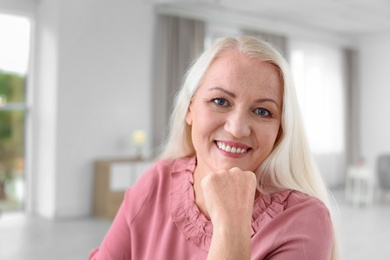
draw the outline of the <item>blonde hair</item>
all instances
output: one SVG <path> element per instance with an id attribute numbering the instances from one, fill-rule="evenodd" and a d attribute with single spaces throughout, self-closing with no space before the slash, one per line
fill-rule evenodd
<path id="1" fill-rule="evenodd" d="M 309 147 L 300 112 L 290 69 L 284 57 L 270 44 L 260 39 L 248 36 L 242 36 L 235 38 L 225 38 L 218 41 L 209 49 L 204 52 L 192 65 L 185 75 L 183 86 L 176 96 L 174 109 L 170 119 L 170 129 L 161 158 L 176 158 L 196 155 L 191 137 L 191 127 L 186 123 L 185 118 L 191 100 L 213 60 L 227 50 L 237 50 L 241 53 L 250 57 L 273 64 L 279 70 L 283 85 L 283 106 L 280 131 L 278 139 L 271 153 L 263 162 L 256 172 L 259 191 L 265 194 L 284 189 L 296 190 L 318 198 L 331 210 L 328 192 L 316 167 Z M 338 259 L 338 251 L 334 240 L 332 259 Z"/>

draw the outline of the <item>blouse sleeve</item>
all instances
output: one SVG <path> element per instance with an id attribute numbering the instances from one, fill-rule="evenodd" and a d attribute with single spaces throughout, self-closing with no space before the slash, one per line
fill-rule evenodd
<path id="1" fill-rule="evenodd" d="M 333 231 L 333 227 L 329 211 L 322 203 L 317 201 L 314 206 L 312 203 L 301 205 L 307 208 L 296 207 L 292 208 L 290 212 L 286 212 L 287 214 L 284 219 L 284 224 L 280 223 L 283 226 L 278 235 L 282 242 L 277 248 L 268 254 L 266 259 L 275 260 L 283 260 L 287 259 L 292 260 L 304 260 L 306 259 L 327 260 L 331 259 L 334 235 Z"/>
<path id="2" fill-rule="evenodd" d="M 89 256 L 89 260 L 103 260 L 118 259 L 129 260 L 131 259 L 130 244 L 131 239 L 130 230 L 127 223 L 125 216 L 126 208 L 126 204 L 127 203 L 123 202 L 112 224 L 101 245 L 100 248 L 94 249 Z"/>
<path id="3" fill-rule="evenodd" d="M 109 230 L 105 236 L 99 248 L 94 249 L 90 254 L 88 260 L 112 260 L 116 259 L 127 260 L 131 260 L 131 230 L 130 225 L 132 221 L 142 208 L 152 189 L 151 185 L 152 173 L 154 169 L 151 166 L 141 177 L 134 186 L 130 187 L 126 192 L 123 201 Z"/>

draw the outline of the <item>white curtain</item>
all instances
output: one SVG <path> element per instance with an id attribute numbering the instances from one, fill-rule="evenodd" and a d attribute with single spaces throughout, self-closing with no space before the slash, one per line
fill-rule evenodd
<path id="1" fill-rule="evenodd" d="M 313 153 L 324 179 L 329 186 L 335 186 L 344 182 L 346 153 L 346 145 L 345 132 L 346 122 L 345 118 L 346 112 L 345 92 L 346 90 L 344 74 L 344 54 L 342 49 L 337 47 L 297 41 L 290 39 L 290 60 L 297 91 L 298 98 L 310 144 Z"/>
<path id="2" fill-rule="evenodd" d="M 344 49 L 345 65 L 346 89 L 346 145 L 347 161 L 349 165 L 355 163 L 361 159 L 364 159 L 361 154 L 360 147 L 360 106 L 361 102 L 360 91 L 360 86 L 358 78 L 358 72 L 359 56 L 357 50 L 348 49 Z"/>
<path id="3" fill-rule="evenodd" d="M 159 15 L 157 19 L 157 30 L 155 42 L 155 53 L 153 87 L 152 93 L 153 103 L 153 119 L 152 123 L 153 135 L 153 146 L 156 150 L 163 140 L 165 131 L 167 126 L 172 108 L 174 97 L 182 83 L 182 79 L 187 69 L 193 60 L 203 51 L 204 37 L 204 22 L 177 17 L 164 15 Z"/>

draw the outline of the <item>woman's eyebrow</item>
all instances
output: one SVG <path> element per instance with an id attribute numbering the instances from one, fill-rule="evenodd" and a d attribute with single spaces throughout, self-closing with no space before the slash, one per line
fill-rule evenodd
<path id="1" fill-rule="evenodd" d="M 214 88 L 210 88 L 209 91 L 221 91 L 234 98 L 237 96 L 233 93 L 221 87 L 212 87 Z M 279 105 L 274 99 L 270 98 L 260 98 L 255 101 L 256 103 L 260 103 L 269 102 L 274 103 L 279 109 Z"/>
<path id="2" fill-rule="evenodd" d="M 237 96 L 233 93 L 221 87 L 212 87 L 214 88 L 210 88 L 209 91 L 221 91 L 234 98 L 235 97 Z"/>
<path id="3" fill-rule="evenodd" d="M 271 98 L 261 98 L 255 101 L 258 103 L 269 102 L 274 103 L 279 109 L 279 104 L 273 99 Z"/>

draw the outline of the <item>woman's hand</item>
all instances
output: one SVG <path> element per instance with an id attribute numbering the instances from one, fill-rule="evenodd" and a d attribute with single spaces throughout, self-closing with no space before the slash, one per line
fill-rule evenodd
<path id="1" fill-rule="evenodd" d="M 222 170 L 204 177 L 201 183 L 205 205 L 213 225 L 213 236 L 208 257 L 208 259 L 250 259 L 250 253 L 251 224 L 256 186 L 256 178 L 254 173 L 249 171 L 243 171 L 236 167 L 229 170 Z"/>

